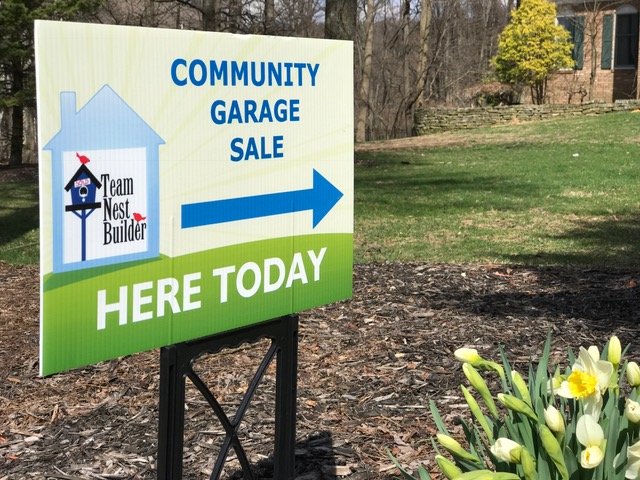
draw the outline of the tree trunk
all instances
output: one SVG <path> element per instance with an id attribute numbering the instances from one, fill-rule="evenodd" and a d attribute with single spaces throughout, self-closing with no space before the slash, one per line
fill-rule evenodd
<path id="1" fill-rule="evenodd" d="M 325 38 L 332 39 L 355 40 L 356 25 L 357 17 L 357 0 L 326 0 L 325 11 Z"/>
<path id="2" fill-rule="evenodd" d="M 429 42 L 430 38 L 430 29 L 432 10 L 432 0 L 421 0 L 420 34 L 420 53 L 418 69 L 418 80 L 417 84 L 418 102 L 419 106 L 423 106 L 426 101 L 426 92 L 425 88 L 426 84 L 428 69 Z"/>
<path id="3" fill-rule="evenodd" d="M 18 165 L 22 164 L 23 145 L 24 137 L 24 112 L 22 102 L 17 102 L 20 104 L 12 106 L 11 125 L 10 150 L 9 165 Z M 12 66 L 12 72 L 11 76 L 12 82 L 12 93 L 15 97 L 23 91 L 24 73 L 20 62 L 14 62 Z"/>
<path id="4" fill-rule="evenodd" d="M 265 0 L 264 13 L 264 34 L 271 35 L 275 34 L 275 27 L 274 23 L 275 17 L 275 11 L 274 0 Z"/>
<path id="5" fill-rule="evenodd" d="M 203 0 L 202 9 L 203 31 L 220 31 L 220 23 L 219 0 Z"/>
<path id="6" fill-rule="evenodd" d="M 409 43 L 410 39 L 410 0 L 404 0 L 402 12 L 403 32 L 403 75 L 404 79 L 403 88 L 403 96 L 404 102 L 409 102 L 413 92 L 411 86 L 410 70 L 409 65 L 410 57 L 409 53 L 411 50 Z M 411 115 L 411 109 L 405 106 L 405 119 L 404 126 L 406 135 L 410 135 Z"/>
<path id="7" fill-rule="evenodd" d="M 242 5 L 241 0 L 229 0 L 229 25 L 231 32 L 236 33 L 241 33 L 242 17 Z"/>
<path id="8" fill-rule="evenodd" d="M 356 121 L 356 127 L 355 138 L 356 142 L 364 142 L 366 139 L 366 130 L 370 107 L 369 103 L 370 91 L 370 84 L 372 68 L 373 42 L 373 37 L 375 14 L 375 0 L 367 0 L 364 24 L 364 35 L 365 33 L 363 64 L 361 82 L 359 92 L 359 106 Z"/>

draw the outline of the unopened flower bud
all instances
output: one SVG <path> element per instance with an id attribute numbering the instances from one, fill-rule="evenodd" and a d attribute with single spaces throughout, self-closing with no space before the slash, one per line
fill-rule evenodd
<path id="1" fill-rule="evenodd" d="M 436 455 L 435 459 L 438 466 L 447 479 L 452 480 L 460 476 L 462 473 L 461 469 L 456 466 L 455 464 L 445 457 L 441 455 Z"/>
<path id="2" fill-rule="evenodd" d="M 546 425 L 539 425 L 539 433 L 542 444 L 547 453 L 552 460 L 561 476 L 564 479 L 568 479 L 569 475 L 563 455 L 562 448 L 552 432 Z"/>
<path id="3" fill-rule="evenodd" d="M 549 405 L 544 411 L 544 415 L 545 421 L 547 425 L 552 431 L 556 433 L 561 434 L 565 432 L 565 425 L 563 417 L 559 410 L 552 405 Z"/>
<path id="4" fill-rule="evenodd" d="M 463 363 L 463 372 L 470 383 L 481 396 L 488 408 L 490 412 L 495 418 L 499 415 L 491 394 L 485 381 L 475 368 L 468 363 Z"/>
<path id="5" fill-rule="evenodd" d="M 631 387 L 635 387 L 640 386 L 640 368 L 635 361 L 632 361 L 627 363 L 626 373 L 627 381 Z"/>
<path id="6" fill-rule="evenodd" d="M 639 403 L 628 398 L 627 397 L 625 405 L 625 415 L 629 421 L 635 424 L 640 423 L 640 403 Z"/>
<path id="7" fill-rule="evenodd" d="M 454 355 L 456 359 L 464 363 L 464 362 L 473 364 L 474 363 L 482 360 L 482 357 L 478 353 L 476 349 L 470 348 L 460 348 L 454 351 Z"/>
<path id="8" fill-rule="evenodd" d="M 439 433 L 436 436 L 439 443 L 452 454 L 461 458 L 469 460 L 475 461 L 478 459 L 463 448 L 460 443 L 451 437 L 445 434 Z"/>
<path id="9" fill-rule="evenodd" d="M 511 376 L 513 384 L 523 400 L 529 405 L 532 405 L 530 394 L 526 383 L 518 371 L 512 370 L 511 372 Z"/>
<path id="10" fill-rule="evenodd" d="M 621 355 L 622 349 L 620 341 L 618 337 L 614 335 L 610 339 L 608 345 L 607 357 L 608 361 L 612 363 L 615 366 L 619 365 L 621 359 Z"/>
<path id="11" fill-rule="evenodd" d="M 520 463 L 521 463 L 525 478 L 525 480 L 537 480 L 537 474 L 536 463 L 531 453 L 527 449 L 523 447 L 521 451 L 521 456 Z"/>
<path id="12" fill-rule="evenodd" d="M 505 394 L 500 392 L 497 396 L 498 400 L 506 407 L 509 409 L 523 414 L 535 421 L 537 421 L 537 416 L 531 407 L 527 403 L 520 399 L 512 395 Z"/>

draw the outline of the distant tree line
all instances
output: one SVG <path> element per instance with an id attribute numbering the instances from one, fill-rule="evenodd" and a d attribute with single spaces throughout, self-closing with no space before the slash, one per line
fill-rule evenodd
<path id="1" fill-rule="evenodd" d="M 35 162 L 35 105 L 33 45 L 33 19 L 57 19 L 112 24 L 289 36 L 354 40 L 355 137 L 357 141 L 404 136 L 412 134 L 414 112 L 417 107 L 429 104 L 468 105 L 477 86 L 492 80 L 490 60 L 496 53 L 498 35 L 508 21 L 510 12 L 516 5 L 516 0 L 1 0 L 0 5 L 0 154 L 0 163 L 20 164 L 23 160 Z"/>

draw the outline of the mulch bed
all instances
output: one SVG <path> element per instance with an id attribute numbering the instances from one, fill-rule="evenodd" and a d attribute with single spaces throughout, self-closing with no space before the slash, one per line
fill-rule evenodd
<path id="1" fill-rule="evenodd" d="M 633 341 L 629 354 L 638 359 L 639 272 L 605 271 L 563 268 L 406 264 L 356 265 L 353 299 L 300 314 L 300 328 L 296 468 L 298 479 L 392 479 L 398 474 L 386 456 L 389 448 L 405 465 L 414 466 L 421 462 L 434 469 L 430 439 L 435 430 L 428 411 L 428 400 L 435 399 L 451 426 L 465 410 L 458 391 L 464 377 L 451 353 L 460 346 L 476 347 L 484 356 L 497 358 L 499 345 L 503 345 L 511 360 L 521 368 L 539 353 L 549 330 L 553 335 L 554 357 L 564 365 L 565 348 L 604 343 L 611 334 L 617 334 L 625 345 Z M 32 267 L 18 267 L 0 263 L 0 479 L 154 479 L 156 458 L 159 372 L 159 356 L 156 350 L 41 379 L 38 375 L 38 271 Z M 221 403 L 232 412 L 266 348 L 266 343 L 242 346 L 198 361 L 197 367 Z M 187 396 L 184 479 L 208 478 L 221 437 L 222 428 L 214 423 L 203 398 L 190 385 Z M 270 478 L 273 431 L 274 368 L 269 369 L 239 433 L 259 478 Z M 232 454 L 223 478 L 242 478 Z"/>

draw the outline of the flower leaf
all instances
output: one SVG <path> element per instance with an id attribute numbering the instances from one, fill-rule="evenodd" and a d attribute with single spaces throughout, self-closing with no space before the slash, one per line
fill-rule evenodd
<path id="1" fill-rule="evenodd" d="M 449 435 L 449 433 L 443 421 L 439 411 L 434 401 L 430 400 L 429 404 L 432 417 L 436 426 L 440 432 Z"/>

